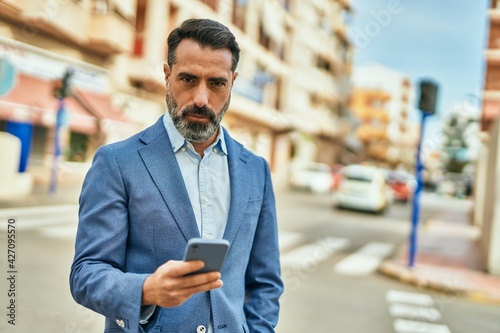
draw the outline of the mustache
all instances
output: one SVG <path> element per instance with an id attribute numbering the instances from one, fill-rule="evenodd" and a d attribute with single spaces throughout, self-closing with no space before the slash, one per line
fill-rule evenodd
<path id="1" fill-rule="evenodd" d="M 188 106 L 183 109 L 182 113 L 182 117 L 185 117 L 189 115 L 195 115 L 208 117 L 212 120 L 216 120 L 216 113 L 211 109 L 205 106 L 201 107 L 195 106 L 197 105 L 191 105 L 193 106 Z"/>

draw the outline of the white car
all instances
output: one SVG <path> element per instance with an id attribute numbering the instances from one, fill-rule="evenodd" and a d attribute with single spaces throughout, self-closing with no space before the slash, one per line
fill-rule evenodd
<path id="1" fill-rule="evenodd" d="M 344 167 L 341 172 L 340 183 L 338 190 L 332 195 L 332 202 L 335 207 L 340 208 L 345 208 L 382 213 L 385 211 L 392 201 L 391 191 L 388 186 L 383 172 L 379 169 L 375 167 L 355 164 Z"/>
<path id="2" fill-rule="evenodd" d="M 327 164 L 319 163 L 312 163 L 300 166 L 293 169 L 290 174 L 289 183 L 292 188 L 309 190 L 314 193 L 329 193 L 332 187 L 333 177 L 331 168 Z"/>

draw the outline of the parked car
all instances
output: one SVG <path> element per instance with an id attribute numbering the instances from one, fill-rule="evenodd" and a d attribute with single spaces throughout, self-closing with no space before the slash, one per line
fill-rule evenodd
<path id="1" fill-rule="evenodd" d="M 417 184 L 414 175 L 404 171 L 390 171 L 387 176 L 387 182 L 391 190 L 392 190 L 393 198 L 396 201 L 407 202 L 412 196 L 414 192 L 415 188 Z"/>
<path id="2" fill-rule="evenodd" d="M 338 208 L 345 208 L 382 213 L 386 210 L 392 201 L 392 197 L 391 192 L 387 185 L 384 174 L 382 171 L 375 167 L 356 164 L 344 167 L 341 172 L 341 179 L 339 187 L 337 191 L 332 194 L 332 204 Z"/>
<path id="3" fill-rule="evenodd" d="M 329 165 L 321 163 L 311 163 L 301 166 L 295 166 L 290 173 L 289 183 L 292 188 L 297 189 L 305 189 L 315 193 L 326 193 L 330 192 L 332 184 L 332 172 Z"/>
<path id="4" fill-rule="evenodd" d="M 467 184 L 467 176 L 464 174 L 447 172 L 443 177 L 438 184 L 436 191 L 438 194 L 443 195 L 455 197 L 464 197 L 467 191 L 467 187 L 472 185 Z"/>
<path id="5" fill-rule="evenodd" d="M 337 190 L 340 185 L 341 177 L 341 171 L 344 166 L 340 164 L 336 164 L 331 168 L 332 174 L 332 180 L 331 189 L 333 190 Z"/>

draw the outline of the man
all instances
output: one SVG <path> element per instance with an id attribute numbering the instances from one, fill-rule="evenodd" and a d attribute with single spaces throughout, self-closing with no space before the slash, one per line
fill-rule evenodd
<path id="1" fill-rule="evenodd" d="M 168 112 L 149 128 L 125 141 L 101 147 L 96 153 L 82 188 L 75 258 L 71 269 L 70 282 L 72 294 L 76 301 L 106 317 L 105 332 L 191 332 L 238 333 L 273 332 L 278 320 L 278 300 L 283 290 L 280 274 L 275 201 L 267 162 L 242 147 L 219 125 L 229 106 L 240 50 L 231 32 L 220 23 L 206 19 L 189 19 L 172 32 L 168 39 L 168 65 L 164 66 Z M 182 262 L 187 240 L 196 237 L 210 239 L 225 238 L 231 245 L 222 271 L 185 276 L 203 267 L 203 261 Z"/>

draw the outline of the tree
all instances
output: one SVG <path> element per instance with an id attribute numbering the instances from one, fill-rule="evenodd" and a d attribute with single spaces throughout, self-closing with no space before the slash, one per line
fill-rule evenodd
<path id="1" fill-rule="evenodd" d="M 444 120 L 444 124 L 443 131 L 444 135 L 443 150 L 443 162 L 445 171 L 455 173 L 462 173 L 466 165 L 476 160 L 478 151 L 477 146 L 479 143 L 479 139 L 478 135 L 480 130 L 479 121 L 480 112 L 478 107 L 468 102 L 462 102 L 456 104 L 449 115 Z"/>

